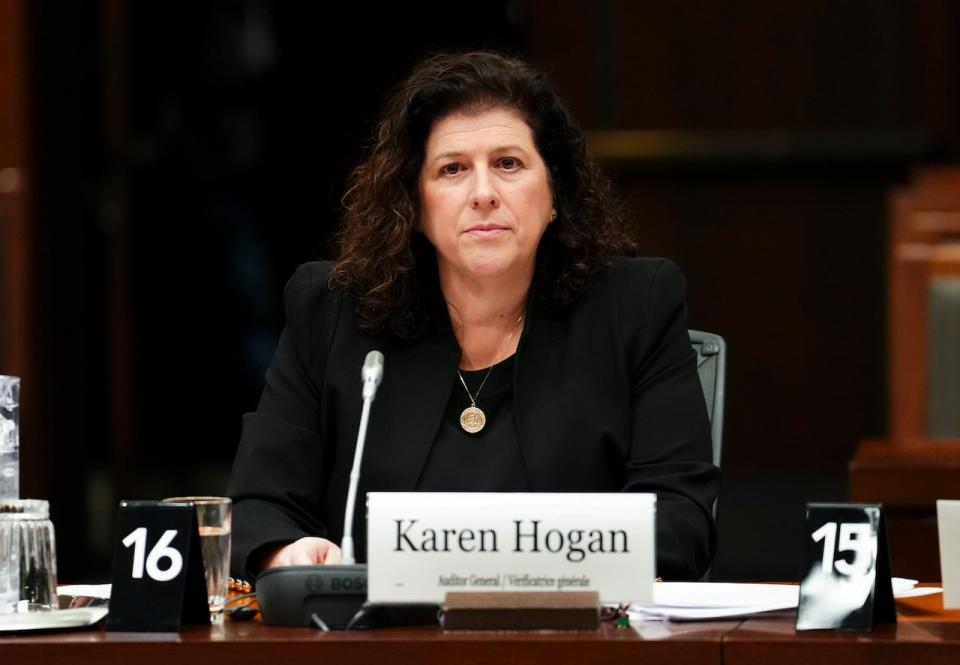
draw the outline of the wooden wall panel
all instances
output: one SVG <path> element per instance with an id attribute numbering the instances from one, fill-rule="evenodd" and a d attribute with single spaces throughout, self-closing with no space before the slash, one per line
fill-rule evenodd
<path id="1" fill-rule="evenodd" d="M 35 370 L 34 313 L 36 308 L 34 282 L 31 278 L 33 267 L 33 236 L 30 222 L 30 131 L 28 95 L 28 0 L 0 0 L 0 373 L 21 376 L 21 495 L 39 497 L 45 475 L 42 463 L 45 442 L 40 432 L 42 407 L 35 397 L 41 383 Z"/>
<path id="2" fill-rule="evenodd" d="M 26 2 L 19 0 L 3 0 L 0 4 L 0 300 L 0 373 L 29 376 L 27 307 L 28 301 L 29 240 L 28 211 L 26 192 L 28 177 L 27 165 L 28 131 L 26 96 Z"/>
<path id="3" fill-rule="evenodd" d="M 584 3 L 523 0 L 450 11 L 403 6 L 384 14 L 346 5 L 240 2 L 218 5 L 176 3 L 170 7 L 114 0 L 83 4 L 0 0 L 0 31 L 29 22 L 29 70 L 31 186 L 29 274 L 37 339 L 31 392 L 58 421 L 35 424 L 33 450 L 59 462 L 44 471 L 45 488 L 56 488 L 65 544 L 77 548 L 88 518 L 80 498 L 92 485 L 77 475 L 110 474 L 113 459 L 141 497 L 164 493 L 181 474 L 160 469 L 159 461 L 196 452 L 223 470 L 229 465 L 242 411 L 253 406 L 249 356 L 230 355 L 242 339 L 266 346 L 280 324 L 282 282 L 296 262 L 325 252 L 319 241 L 333 228 L 340 189 L 388 88 L 424 49 L 502 46 L 525 55 L 552 75 L 587 130 L 677 130 L 694 139 L 684 151 L 668 144 L 659 158 L 609 165 L 627 199 L 645 252 L 673 256 L 688 275 L 692 325 L 722 333 L 731 341 L 725 464 L 733 479 L 726 496 L 739 492 L 738 514 L 722 519 L 729 561 L 748 561 L 762 504 L 774 532 L 761 534 L 768 542 L 790 543 L 785 516 L 802 513 L 802 499 L 843 499 L 844 466 L 859 438 L 883 436 L 886 428 L 886 199 L 919 158 L 958 158 L 960 5 L 947 0 L 918 3 L 835 2 L 773 3 L 755 0 L 690 8 L 651 1 L 612 0 Z M 178 405 L 192 436 L 180 437 L 166 418 L 170 367 L 190 367 L 196 395 Z M 250 70 L 243 44 L 252 28 L 268 64 Z M 246 279 L 274 296 L 240 300 L 230 280 Z M 224 313 L 196 305 L 213 288 Z M 197 417 L 196 401 L 216 401 L 216 416 Z M 767 578 L 788 578 L 785 567 L 770 566 Z M 239 239 L 261 252 L 234 253 Z M 766 139 L 742 142 L 763 129 Z M 11 107 L 0 94 L 0 114 Z"/>

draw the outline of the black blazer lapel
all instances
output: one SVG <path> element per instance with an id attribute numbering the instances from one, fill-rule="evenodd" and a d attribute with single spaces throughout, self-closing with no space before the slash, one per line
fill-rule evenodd
<path id="1" fill-rule="evenodd" d="M 533 491 L 576 492 L 612 491 L 622 486 L 621 470 L 625 462 L 630 406 L 622 398 L 627 391 L 622 368 L 609 366 L 610 358 L 618 357 L 616 337 L 595 310 L 583 302 L 574 305 L 567 316 L 558 317 L 541 308 L 534 308 L 518 351 L 514 390 L 514 409 L 518 439 Z"/>
<path id="2" fill-rule="evenodd" d="M 460 350 L 451 332 L 447 328 L 412 344 L 393 342 L 385 356 L 384 379 L 373 407 L 368 436 L 369 451 L 365 455 L 364 473 L 367 487 L 397 491 L 411 491 L 415 489 L 440 426 L 457 374 Z"/>
<path id="3" fill-rule="evenodd" d="M 537 307 L 531 307 L 528 312 L 528 321 L 518 347 L 514 381 L 514 416 L 517 437 L 531 485 L 531 491 L 542 491 L 551 486 L 550 477 L 555 472 L 555 465 L 549 462 L 557 452 L 554 444 L 559 443 L 562 432 L 555 431 L 554 426 L 565 419 L 550 415 L 556 405 L 553 398 L 555 390 L 562 385 L 561 369 L 564 363 L 557 361 L 563 354 L 568 332 L 564 322 L 551 316 Z"/>

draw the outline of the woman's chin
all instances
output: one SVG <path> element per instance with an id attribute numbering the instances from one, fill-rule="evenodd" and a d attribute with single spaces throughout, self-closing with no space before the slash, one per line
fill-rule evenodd
<path id="1" fill-rule="evenodd" d="M 457 279 L 476 282 L 495 282 L 511 278 L 519 279 L 524 277 L 528 279 L 533 270 L 534 256 L 518 256 L 516 252 L 499 251 L 504 248 L 483 248 L 478 251 L 462 252 L 451 260 L 445 260 L 441 256 L 439 261 L 441 276 L 445 275 Z"/>
<path id="2" fill-rule="evenodd" d="M 463 272 L 472 279 L 478 281 L 495 281 L 503 279 L 511 275 L 517 274 L 518 266 L 511 262 L 500 259 L 488 259 L 469 263 Z"/>

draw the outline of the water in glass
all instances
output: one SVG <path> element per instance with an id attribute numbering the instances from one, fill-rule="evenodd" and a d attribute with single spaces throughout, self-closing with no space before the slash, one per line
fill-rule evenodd
<path id="1" fill-rule="evenodd" d="M 230 553 L 230 532 L 228 528 L 220 526 L 200 526 L 199 530 L 202 554 L 205 568 L 208 596 L 208 602 L 211 614 L 214 618 L 222 611 L 227 596 Z"/>

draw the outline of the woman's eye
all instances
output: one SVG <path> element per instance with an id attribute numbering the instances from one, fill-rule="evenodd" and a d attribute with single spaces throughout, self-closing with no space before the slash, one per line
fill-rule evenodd
<path id="1" fill-rule="evenodd" d="M 518 160 L 514 158 L 507 157 L 500 160 L 500 165 L 504 170 L 511 171 L 515 170 L 519 168 L 520 164 Z"/>
<path id="2" fill-rule="evenodd" d="M 455 175 L 459 173 L 461 169 L 461 165 L 457 163 L 452 163 L 442 166 L 441 170 L 444 175 Z"/>

